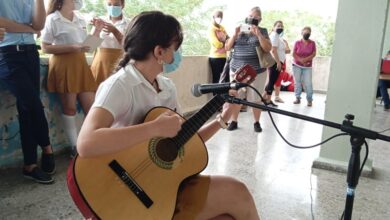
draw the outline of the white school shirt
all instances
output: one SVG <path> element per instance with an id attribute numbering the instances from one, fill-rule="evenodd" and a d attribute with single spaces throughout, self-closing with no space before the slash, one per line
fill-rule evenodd
<path id="1" fill-rule="evenodd" d="M 123 49 L 122 45 L 118 41 L 114 35 L 113 33 L 107 33 L 103 31 L 101 31 L 100 36 L 101 39 L 103 39 L 103 41 L 101 45 L 100 44 L 100 48 L 110 48 Z M 111 21 L 109 17 L 107 17 L 101 18 L 105 21 L 112 24 L 124 35 L 125 32 L 128 24 L 129 24 L 129 19 L 128 19 L 123 16 L 122 15 L 122 20 L 118 21 L 114 23 Z"/>
<path id="2" fill-rule="evenodd" d="M 100 107 L 105 109 L 111 113 L 114 119 L 113 123 L 111 127 L 123 127 L 142 123 L 148 111 L 157 106 L 165 106 L 180 113 L 177 97 L 176 88 L 172 80 L 159 74 L 156 79 L 161 91 L 158 93 L 154 88 L 131 63 L 124 68 L 122 68 L 117 72 L 101 83 L 96 93 L 95 100 L 92 108 Z"/>
<path id="3" fill-rule="evenodd" d="M 286 57 L 286 51 L 285 53 L 286 48 L 282 38 L 281 38 L 279 34 L 277 34 L 274 30 L 270 35 L 270 42 L 271 40 L 272 47 L 277 47 L 277 53 L 280 61 L 284 63 L 285 63 Z"/>
<path id="4" fill-rule="evenodd" d="M 53 13 L 47 16 L 45 26 L 42 32 L 42 41 L 45 43 L 57 45 L 76 44 L 81 44 L 85 39 L 87 35 L 87 31 L 86 29 L 87 23 L 79 13 L 74 12 L 73 20 L 71 21 L 61 15 L 61 14 L 58 10 Z"/>

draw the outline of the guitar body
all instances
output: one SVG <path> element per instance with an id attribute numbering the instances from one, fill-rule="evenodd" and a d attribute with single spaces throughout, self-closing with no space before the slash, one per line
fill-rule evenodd
<path id="1" fill-rule="evenodd" d="M 178 151 L 172 150 L 177 148 L 169 146 L 175 144 L 172 140 L 155 138 L 114 154 L 91 158 L 81 158 L 77 156 L 68 170 L 68 187 L 73 199 L 85 218 L 102 219 L 123 219 L 152 220 L 171 219 L 174 213 L 179 185 L 185 179 L 202 171 L 208 163 L 208 155 L 203 141 L 196 132 Z M 158 107 L 153 109 L 146 115 L 145 122 L 153 120 L 168 109 L 163 107 Z"/>

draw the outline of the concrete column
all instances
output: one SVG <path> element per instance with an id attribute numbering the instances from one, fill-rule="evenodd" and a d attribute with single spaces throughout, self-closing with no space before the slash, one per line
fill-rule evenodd
<path id="1" fill-rule="evenodd" d="M 371 125 L 374 104 L 381 58 L 385 47 L 390 47 L 390 45 L 383 45 L 385 40 L 387 22 L 389 13 L 389 0 L 377 0 L 373 1 L 361 0 L 339 0 L 338 12 L 336 23 L 335 39 L 331 64 L 325 112 L 325 120 L 341 123 L 344 119 L 346 113 L 355 115 L 354 125 L 370 129 Z M 337 138 L 326 144 L 322 145 L 319 158 L 313 163 L 313 167 L 329 169 L 334 170 L 345 171 L 348 163 L 351 152 L 351 146 L 349 140 L 349 136 Z M 341 131 L 333 128 L 324 127 L 322 139 L 324 140 Z M 370 171 L 372 161 L 369 161 L 367 165 L 368 171 Z M 363 158 L 365 150 L 363 146 L 361 153 Z"/>

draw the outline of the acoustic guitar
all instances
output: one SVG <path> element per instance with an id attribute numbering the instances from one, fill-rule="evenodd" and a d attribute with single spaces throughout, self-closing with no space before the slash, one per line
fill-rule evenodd
<path id="1" fill-rule="evenodd" d="M 164 138 L 156 137 L 116 153 L 92 158 L 83 158 L 76 156 L 69 166 L 67 175 L 68 189 L 76 205 L 86 219 L 116 219 L 157 220 L 172 219 L 176 204 L 178 188 L 182 181 L 204 170 L 208 162 L 208 154 L 204 142 L 197 133 L 199 129 L 225 102 L 221 95 L 216 95 L 210 101 L 189 119 L 182 124 L 182 128 L 174 138 Z M 146 114 L 145 122 L 151 121 L 170 109 L 163 107 L 155 107 Z M 256 74 L 252 68 L 249 74 Z"/>

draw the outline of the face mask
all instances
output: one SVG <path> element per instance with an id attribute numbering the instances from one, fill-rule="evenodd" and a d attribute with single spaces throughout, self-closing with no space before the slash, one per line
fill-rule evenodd
<path id="1" fill-rule="evenodd" d="M 246 24 L 258 26 L 260 21 L 258 19 L 250 17 L 247 17 L 245 20 L 245 22 Z"/>
<path id="2" fill-rule="evenodd" d="M 308 40 L 310 37 L 310 33 L 305 33 L 307 34 L 303 34 L 303 38 L 306 40 Z"/>
<path id="3" fill-rule="evenodd" d="M 278 28 L 277 30 L 276 28 L 276 33 L 280 35 L 284 30 L 283 28 Z"/>
<path id="4" fill-rule="evenodd" d="M 216 24 L 221 24 L 222 20 L 222 18 L 218 17 L 217 16 L 214 20 Z"/>
<path id="5" fill-rule="evenodd" d="M 79 10 L 83 7 L 83 3 L 82 0 L 74 0 L 74 10 Z"/>
<path id="6" fill-rule="evenodd" d="M 164 73 L 170 73 L 176 70 L 179 66 L 181 62 L 182 58 L 182 52 L 180 48 L 174 52 L 173 62 L 171 63 L 164 63 L 163 65 L 163 69 Z"/>
<path id="7" fill-rule="evenodd" d="M 109 15 L 112 17 L 119 17 L 122 13 L 122 7 L 120 6 L 107 6 L 107 10 Z"/>

